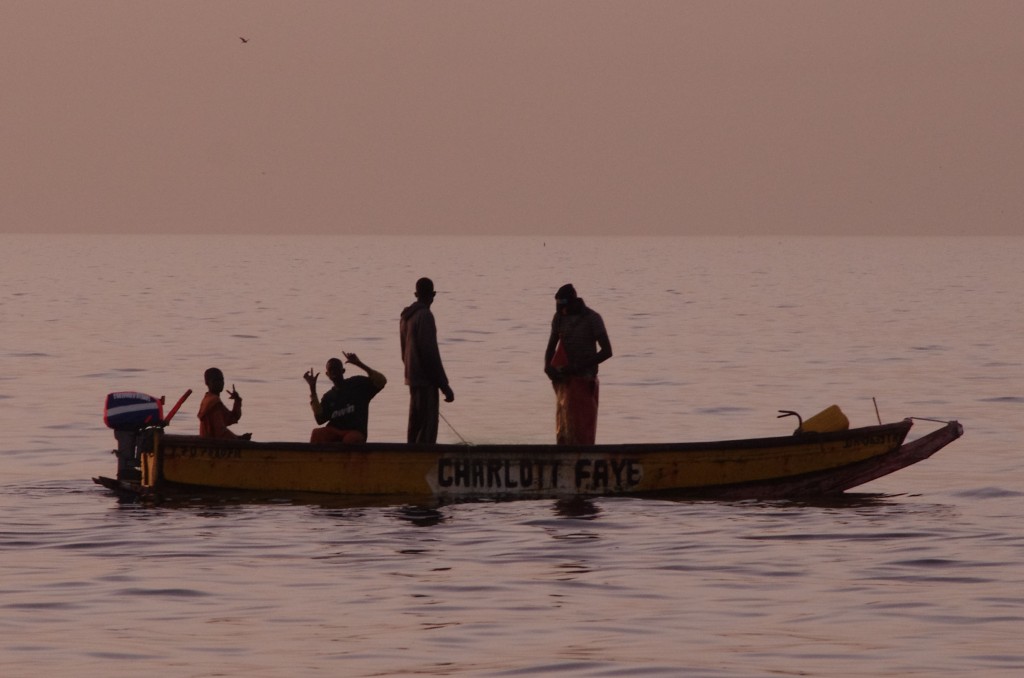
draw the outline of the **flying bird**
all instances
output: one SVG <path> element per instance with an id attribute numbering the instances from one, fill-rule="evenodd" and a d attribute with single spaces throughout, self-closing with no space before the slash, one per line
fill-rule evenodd
<path id="1" fill-rule="evenodd" d="M 240 36 L 239 38 L 242 43 L 244 44 L 249 42 L 249 40 L 247 38 L 243 37 Z"/>

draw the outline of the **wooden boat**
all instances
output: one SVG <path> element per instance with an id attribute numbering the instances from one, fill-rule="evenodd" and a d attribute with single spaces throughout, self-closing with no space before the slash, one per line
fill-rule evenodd
<path id="1" fill-rule="evenodd" d="M 325 493 L 334 495 L 403 497 L 410 501 L 448 502 L 475 499 L 531 499 L 621 495 L 729 499 L 810 497 L 840 493 L 927 458 L 962 435 L 962 426 L 954 420 L 912 442 L 905 442 L 914 420 L 908 419 L 894 423 L 828 432 L 798 432 L 788 436 L 707 442 L 625 444 L 577 446 L 490 444 L 486 445 L 375 443 L 355 445 L 219 440 L 166 433 L 161 426 L 139 431 L 139 478 L 94 478 L 111 489 L 147 494 L 212 489 L 284 493 Z"/>

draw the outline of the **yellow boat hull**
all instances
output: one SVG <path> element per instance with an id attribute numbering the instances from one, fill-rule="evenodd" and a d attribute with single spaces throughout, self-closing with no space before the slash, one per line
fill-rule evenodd
<path id="1" fill-rule="evenodd" d="M 416 445 L 376 443 L 354 446 L 216 440 L 168 434 L 155 428 L 149 449 L 142 453 L 142 491 L 155 491 L 165 488 L 214 488 L 268 492 L 309 492 L 359 496 L 384 495 L 457 500 L 481 498 L 529 498 L 619 495 L 679 495 L 733 497 L 796 496 L 840 491 L 919 460 L 905 460 L 905 439 L 913 423 L 909 419 L 898 423 L 827 433 L 806 433 L 782 437 L 698 443 L 611 445 L 560 447 L 552 445 Z M 950 422 L 912 451 L 922 459 L 962 434 L 959 423 Z"/>

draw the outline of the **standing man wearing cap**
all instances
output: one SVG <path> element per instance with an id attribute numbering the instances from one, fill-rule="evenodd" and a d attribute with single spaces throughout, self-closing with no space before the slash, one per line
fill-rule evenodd
<path id="1" fill-rule="evenodd" d="M 556 440 L 559 445 L 583 444 L 590 445 L 595 444 L 599 392 L 598 365 L 612 356 L 611 344 L 601 316 L 587 306 L 571 284 L 565 284 L 556 293 L 556 311 L 552 321 L 551 332 L 545 354 L 545 372 L 552 381 L 556 396 Z"/>
<path id="2" fill-rule="evenodd" d="M 430 308 L 436 294 L 432 281 L 428 278 L 420 278 L 416 283 L 416 302 L 402 310 L 400 321 L 400 337 L 402 356 L 405 367 L 405 381 L 410 390 L 410 405 L 407 438 L 408 443 L 436 443 L 438 431 L 439 407 L 439 391 L 444 394 L 446 402 L 452 402 L 454 398 L 439 353 L 435 320 Z"/>

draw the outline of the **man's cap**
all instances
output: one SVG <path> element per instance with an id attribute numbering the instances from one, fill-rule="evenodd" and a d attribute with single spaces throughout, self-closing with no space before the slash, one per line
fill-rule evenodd
<path id="1" fill-rule="evenodd" d="M 555 300 L 567 301 L 571 301 L 577 298 L 577 293 L 572 284 L 566 284 L 559 288 L 555 295 Z"/>
<path id="2" fill-rule="evenodd" d="M 416 281 L 416 296 L 430 296 L 434 294 L 434 286 L 431 279 L 424 277 Z"/>

